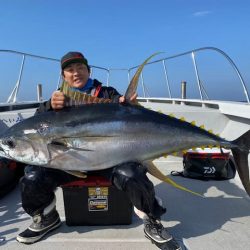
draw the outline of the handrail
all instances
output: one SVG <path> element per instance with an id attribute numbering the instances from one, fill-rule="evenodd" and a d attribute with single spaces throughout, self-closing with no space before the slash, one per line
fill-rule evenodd
<path id="1" fill-rule="evenodd" d="M 0 52 L 10 53 L 22 55 L 32 57 L 41 59 L 54 61 L 59 62 L 61 61 L 59 59 L 55 59 L 55 58 L 48 57 L 37 55 L 32 54 L 18 51 L 12 50 L 1 50 L 0 48 Z M 93 67 L 97 69 L 101 69 L 106 71 L 110 71 L 108 70 L 110 69 L 102 67 L 98 66 L 90 65 L 90 67 Z"/>
<path id="2" fill-rule="evenodd" d="M 22 77 L 24 66 L 26 59 L 26 57 L 30 57 L 38 59 L 53 61 L 58 62 L 59 64 L 60 60 L 58 59 L 37 55 L 32 54 L 18 51 L 12 50 L 4 50 L 0 49 L 0 53 L 7 53 L 16 54 L 22 56 L 22 61 L 18 77 L 18 79 L 10 95 L 7 100 L 7 103 L 16 103 L 17 97 L 18 92 L 20 87 Z M 107 86 L 109 83 L 109 78 L 110 70 L 107 68 L 91 65 L 90 64 L 91 70 L 92 72 L 93 70 L 94 69 L 98 69 L 106 71 L 107 75 Z M 61 72 L 60 70 L 57 85 L 57 89 L 60 85 L 61 79 Z"/>
<path id="3" fill-rule="evenodd" d="M 165 61 L 179 57 L 186 55 L 191 54 L 193 61 L 196 74 L 197 82 L 200 94 L 201 100 L 203 100 L 203 96 L 201 90 L 202 86 L 201 88 L 200 80 L 197 68 L 197 64 L 194 56 L 196 52 L 207 50 L 213 50 L 223 55 L 229 62 L 235 71 L 241 83 L 247 102 L 250 103 L 250 100 L 248 91 L 244 80 L 239 70 L 233 60 L 223 51 L 217 48 L 213 47 L 203 47 L 201 48 L 200 48 L 192 50 L 178 54 L 153 61 L 147 63 L 146 65 L 154 64 L 160 62 L 164 62 L 164 66 L 165 65 Z M 141 65 L 136 65 L 138 66 L 134 66 L 128 69 L 129 72 L 134 69 L 138 68 Z M 170 89 L 170 87 L 168 81 L 169 80 L 166 81 L 168 89 Z M 165 70 L 164 68 L 165 75 L 166 74 L 167 74 Z M 203 88 L 204 90 L 204 85 Z"/>
<path id="4" fill-rule="evenodd" d="M 58 62 L 60 61 L 58 59 L 42 56 L 32 54 L 18 51 L 12 50 L 0 50 L 0 52 L 4 53 L 8 53 L 15 54 L 22 56 L 22 61 L 18 77 L 18 79 L 10 95 L 7 100 L 7 103 L 16 103 L 17 96 L 21 83 L 22 76 L 25 62 L 26 58 L 26 57 L 30 57 L 38 59 L 53 61 Z M 59 82 L 61 78 L 59 77 L 57 86 L 58 84 L 59 86 Z"/>
<path id="5" fill-rule="evenodd" d="M 147 63 L 146 65 L 154 64 L 157 63 L 162 62 L 163 70 L 164 70 L 165 80 L 170 98 L 172 98 L 171 90 L 169 82 L 168 73 L 166 65 L 166 61 L 172 59 L 190 54 L 192 58 L 196 77 L 197 84 L 199 91 L 201 100 L 204 100 L 204 93 L 207 99 L 208 97 L 205 88 L 200 79 L 197 63 L 195 59 L 195 53 L 206 50 L 213 50 L 224 56 L 233 68 L 237 75 L 241 83 L 247 102 L 250 103 L 249 94 L 246 85 L 240 72 L 233 60 L 223 51 L 217 48 L 213 47 L 203 47 L 196 49 L 192 50 L 182 53 L 167 57 Z M 24 56 L 23 57 L 17 82 L 14 87 L 8 99 L 8 102 L 16 103 L 16 98 L 20 87 L 22 75 L 26 57 L 31 57 L 39 59 L 48 60 L 58 62 L 61 60 L 53 58 L 37 55 L 22 52 L 13 50 L 0 50 L 0 53 L 11 53 L 16 54 Z M 91 76 L 93 73 L 94 69 L 105 70 L 107 75 L 106 80 L 106 84 L 108 87 L 109 83 L 110 75 L 112 71 L 127 71 L 128 81 L 130 81 L 130 71 L 136 69 L 141 65 L 134 66 L 127 69 L 123 68 L 108 68 L 90 65 L 91 69 Z M 145 89 L 146 87 L 144 83 L 144 78 L 142 74 L 141 79 L 143 94 L 146 98 L 146 93 Z M 61 79 L 61 71 L 59 74 L 58 82 L 57 86 L 59 86 Z"/>
<path id="6" fill-rule="evenodd" d="M 1 50 L 0 48 L 0 52 L 3 52 L 16 54 L 28 56 L 41 59 L 49 60 L 53 61 L 57 61 L 59 62 L 60 60 L 54 58 L 46 57 L 38 55 L 31 54 L 23 52 L 12 50 Z"/>

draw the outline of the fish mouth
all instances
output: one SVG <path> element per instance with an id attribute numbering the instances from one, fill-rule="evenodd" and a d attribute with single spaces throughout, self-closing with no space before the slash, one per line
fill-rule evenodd
<path id="1" fill-rule="evenodd" d="M 0 152 L 4 152 L 4 150 L 2 146 L 2 138 L 0 141 Z"/>
<path id="2" fill-rule="evenodd" d="M 0 142 L 0 156 L 2 157 L 9 158 L 8 153 L 8 151 L 5 147 L 5 146 L 3 142 L 5 140 L 1 139 Z"/>
<path id="3" fill-rule="evenodd" d="M 0 157 L 9 158 L 4 149 L 0 146 Z"/>

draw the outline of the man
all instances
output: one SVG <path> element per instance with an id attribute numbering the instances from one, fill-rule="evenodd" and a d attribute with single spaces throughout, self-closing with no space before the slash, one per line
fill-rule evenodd
<path id="1" fill-rule="evenodd" d="M 35 166 L 27 166 L 25 170 L 25 174 L 20 183 L 23 209 L 32 217 L 33 221 L 31 225 L 23 232 L 18 235 L 16 239 L 20 242 L 30 244 L 38 241 L 49 232 L 59 227 L 61 222 L 58 212 L 56 211 L 55 196 L 54 192 L 57 187 L 71 181 L 79 178 L 60 170 L 46 168 Z M 128 196 L 135 207 L 138 214 L 144 221 L 144 231 L 147 237 L 156 242 L 161 244 L 170 241 L 172 237 L 160 222 L 161 215 L 165 213 L 166 209 L 161 206 L 155 197 L 155 193 L 153 183 L 146 177 L 146 168 L 137 163 L 129 162 L 131 163 L 122 164 L 109 169 L 86 173 L 89 175 L 94 174 L 105 176 L 119 189 L 124 191 Z M 124 98 L 113 87 L 103 87 L 99 81 L 90 78 L 90 68 L 87 60 L 80 52 L 70 52 L 62 57 L 61 62 L 62 75 L 64 79 L 74 91 L 79 91 L 84 92 L 90 95 L 102 98 L 109 98 L 120 103 L 124 102 Z M 41 105 L 37 112 L 45 112 L 51 110 L 59 110 L 63 108 L 65 103 L 65 97 L 63 93 L 59 91 L 55 91 L 50 100 Z M 136 93 L 131 97 L 131 101 L 136 100 Z"/>

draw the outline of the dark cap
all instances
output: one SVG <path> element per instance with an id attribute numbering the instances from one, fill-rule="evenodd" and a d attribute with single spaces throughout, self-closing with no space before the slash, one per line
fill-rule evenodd
<path id="1" fill-rule="evenodd" d="M 68 53 L 64 55 L 61 59 L 61 69 L 64 70 L 69 64 L 74 63 L 79 63 L 77 62 L 85 64 L 88 68 L 89 69 L 88 61 L 87 60 L 83 55 L 82 53 L 78 52 L 68 52 Z"/>

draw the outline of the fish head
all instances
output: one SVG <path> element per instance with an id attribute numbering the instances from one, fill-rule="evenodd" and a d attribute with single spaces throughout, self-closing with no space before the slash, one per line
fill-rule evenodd
<path id="1" fill-rule="evenodd" d="M 28 164 L 35 165 L 46 165 L 50 159 L 50 155 L 47 148 L 48 134 L 49 126 L 45 123 L 29 124 L 29 122 L 22 121 L 8 129 L 5 133 L 0 136 L 0 156 L 10 159 Z"/>

